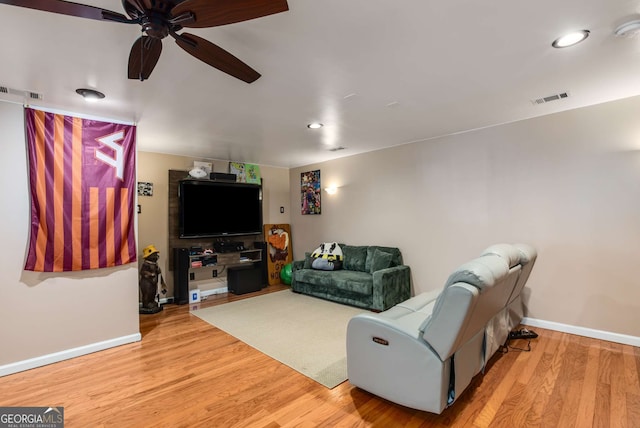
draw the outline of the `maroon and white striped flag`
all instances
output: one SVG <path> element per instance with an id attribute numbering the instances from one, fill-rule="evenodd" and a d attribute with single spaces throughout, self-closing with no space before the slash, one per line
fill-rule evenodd
<path id="1" fill-rule="evenodd" d="M 25 270 L 44 272 L 73 271 L 118 266 L 136 261 L 134 225 L 135 151 L 136 127 L 68 116 L 26 108 L 25 113 L 28 152 L 31 207 L 30 238 Z"/>

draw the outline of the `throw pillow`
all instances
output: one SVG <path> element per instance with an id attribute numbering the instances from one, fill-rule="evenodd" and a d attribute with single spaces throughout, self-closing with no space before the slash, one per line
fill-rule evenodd
<path id="1" fill-rule="evenodd" d="M 311 256 L 311 253 L 307 252 L 305 252 L 305 257 L 304 262 L 303 269 L 311 269 L 312 267 L 312 262 L 313 260 Z"/>
<path id="2" fill-rule="evenodd" d="M 381 250 L 376 249 L 373 253 L 371 262 L 370 271 L 371 274 L 379 270 L 389 268 L 391 265 L 392 258 L 392 254 L 380 251 Z"/>
<path id="3" fill-rule="evenodd" d="M 316 248 L 312 254 L 312 258 L 322 258 L 326 259 L 330 261 L 335 261 L 337 260 L 342 261 L 343 257 L 343 253 L 341 247 L 335 242 L 326 242 L 328 243 L 323 243 L 317 248 Z"/>
<path id="4" fill-rule="evenodd" d="M 338 270 L 342 268 L 343 253 L 341 247 L 335 242 L 330 242 L 326 243 L 322 243 L 311 255 L 311 268 L 319 270 Z"/>
<path id="5" fill-rule="evenodd" d="M 382 252 L 392 254 L 392 261 L 390 267 L 397 266 L 402 264 L 400 259 L 399 252 L 397 248 L 393 247 L 377 246 L 367 246 L 367 253 L 364 272 L 371 272 L 371 262 L 373 259 L 373 253 L 377 250 Z"/>
<path id="6" fill-rule="evenodd" d="M 354 271 L 367 272 L 365 265 L 367 255 L 367 246 L 354 246 L 344 245 L 342 248 L 344 256 L 344 269 Z"/>
<path id="7" fill-rule="evenodd" d="M 312 269 L 329 271 L 338 270 L 342 268 L 342 261 L 337 260 L 331 261 L 327 259 L 323 258 L 315 258 L 312 263 Z"/>

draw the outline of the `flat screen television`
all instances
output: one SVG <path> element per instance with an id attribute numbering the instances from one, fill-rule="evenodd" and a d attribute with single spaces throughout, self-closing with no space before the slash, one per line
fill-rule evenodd
<path id="1" fill-rule="evenodd" d="M 179 238 L 201 238 L 262 234 L 262 194 L 260 185 L 240 183 L 220 182 L 205 180 L 181 180 L 179 184 Z"/>

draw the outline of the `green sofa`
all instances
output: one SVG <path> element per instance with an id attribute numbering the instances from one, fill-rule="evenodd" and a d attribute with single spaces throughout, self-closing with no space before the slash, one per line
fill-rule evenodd
<path id="1" fill-rule="evenodd" d="M 310 295 L 337 302 L 376 311 L 383 311 L 411 297 L 410 272 L 409 266 L 403 265 L 402 256 L 400 250 L 394 247 L 370 246 L 353 246 L 340 244 L 343 255 L 343 265 L 342 269 L 330 271 L 311 269 L 312 258 L 309 252 L 305 256 L 305 260 L 297 260 L 292 263 L 292 274 L 291 287 L 294 292 Z"/>

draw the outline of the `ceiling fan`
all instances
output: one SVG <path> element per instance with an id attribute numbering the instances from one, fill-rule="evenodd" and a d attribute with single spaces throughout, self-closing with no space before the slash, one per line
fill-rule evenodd
<path id="1" fill-rule="evenodd" d="M 122 0 L 124 10 L 128 16 L 106 9 L 62 0 L 0 0 L 0 4 L 4 4 L 90 19 L 141 25 L 143 35 L 135 41 L 131 49 L 128 64 L 128 78 L 143 80 L 148 79 L 159 59 L 162 49 L 162 39 L 170 35 L 180 47 L 196 58 L 221 71 L 246 82 L 251 83 L 261 77 L 259 73 L 230 53 L 214 44 L 198 36 L 184 32 L 177 34 L 183 27 L 194 28 L 215 27 L 254 19 L 288 10 L 287 0 Z"/>

